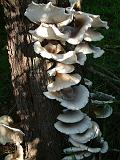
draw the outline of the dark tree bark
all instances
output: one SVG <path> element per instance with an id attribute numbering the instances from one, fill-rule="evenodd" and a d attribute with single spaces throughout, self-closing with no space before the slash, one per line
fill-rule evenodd
<path id="1" fill-rule="evenodd" d="M 8 45 L 7 49 L 8 49 L 9 60 L 11 67 L 11 75 L 16 105 L 17 114 L 20 118 L 21 122 L 19 126 L 25 134 L 24 143 L 23 145 L 24 147 L 25 160 L 61 160 L 62 150 L 64 143 L 63 136 L 58 133 L 55 129 L 53 125 L 56 120 L 57 115 L 60 113 L 60 106 L 54 101 L 49 100 L 44 97 L 42 93 L 46 90 L 47 77 L 46 72 L 46 64 L 45 60 L 40 57 L 37 57 L 33 50 L 33 45 L 31 42 L 31 37 L 28 33 L 29 29 L 34 26 L 24 15 L 25 10 L 31 1 L 32 0 L 3 0 L 2 3 L 5 11 L 6 19 L 6 27 L 8 34 Z"/>

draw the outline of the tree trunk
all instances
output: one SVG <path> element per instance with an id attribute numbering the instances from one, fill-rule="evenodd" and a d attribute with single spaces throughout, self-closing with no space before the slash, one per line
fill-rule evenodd
<path id="1" fill-rule="evenodd" d="M 53 125 L 56 120 L 57 115 L 60 113 L 60 107 L 56 101 L 49 100 L 44 97 L 43 93 L 46 89 L 47 79 L 46 68 L 46 64 L 45 60 L 37 56 L 33 51 L 33 45 L 31 42 L 31 37 L 28 33 L 29 29 L 34 26 L 33 25 L 24 15 L 25 10 L 31 1 L 29 0 L 3 0 L 2 3 L 5 11 L 6 19 L 6 27 L 8 34 L 8 50 L 9 60 L 11 67 L 11 72 L 12 82 L 14 90 L 14 94 L 15 98 L 17 114 L 20 118 L 20 122 L 21 122 L 19 126 L 25 134 L 24 142 L 23 147 L 24 145 L 24 154 L 26 160 L 60 160 L 63 146 L 64 146 L 64 142 L 63 137 L 60 133 L 56 131 Z"/>

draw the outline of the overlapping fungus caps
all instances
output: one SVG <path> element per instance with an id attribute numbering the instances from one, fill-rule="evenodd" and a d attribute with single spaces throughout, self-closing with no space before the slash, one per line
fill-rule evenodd
<path id="1" fill-rule="evenodd" d="M 68 14 L 65 12 L 65 8 L 61 8 L 53 6 L 51 2 L 50 2 L 46 4 L 36 4 L 35 2 L 31 2 L 33 3 L 29 4 L 28 8 L 27 8 L 25 13 L 24 15 L 31 21 L 35 23 L 40 23 L 40 22 L 48 24 L 59 24 L 63 22 L 71 22 L 73 18 L 72 14 Z"/>
<path id="2" fill-rule="evenodd" d="M 62 106 L 72 110 L 78 110 L 86 106 L 87 102 L 88 104 L 89 93 L 88 89 L 85 86 L 81 85 L 77 85 L 79 86 L 75 86 L 71 88 L 71 94 L 68 100 L 68 94 L 69 94 L 67 90 L 63 92 L 62 90 L 58 92 L 44 92 L 44 94 L 47 98 L 51 99 L 55 99 L 60 102 L 60 103 Z"/>
<path id="3" fill-rule="evenodd" d="M 59 121 L 54 124 L 55 128 L 62 133 L 67 134 L 67 135 L 81 133 L 85 132 L 88 128 L 91 128 L 92 124 L 91 119 L 87 116 L 86 115 L 83 119 L 78 122 L 74 123 L 66 123 Z"/>
<path id="4" fill-rule="evenodd" d="M 71 138 L 77 142 L 82 143 L 80 144 L 84 144 L 88 142 L 92 139 L 97 138 L 95 137 L 101 136 L 101 134 L 98 124 L 96 122 L 92 121 L 92 127 L 85 131 L 84 133 L 80 134 L 74 134 L 70 135 Z"/>
<path id="5" fill-rule="evenodd" d="M 64 112 L 58 116 L 57 119 L 62 122 L 67 123 L 75 123 L 80 121 L 87 115 L 85 114 L 79 110 L 78 111 L 68 110 L 64 110 L 66 111 L 62 111 Z"/>
<path id="6" fill-rule="evenodd" d="M 104 36 L 96 30 L 100 27 L 108 28 L 107 22 L 101 20 L 99 15 L 95 15 L 74 10 L 77 6 L 77 9 L 81 7 L 80 0 L 69 0 L 70 5 L 71 7 L 66 8 L 62 8 L 53 6 L 51 2 L 44 4 L 37 4 L 33 2 L 29 5 L 24 15 L 31 21 L 40 25 L 34 30 L 30 30 L 29 33 L 31 33 L 34 42 L 34 49 L 35 53 L 39 54 L 44 58 L 51 60 L 55 63 L 47 65 L 47 72 L 49 77 L 53 77 L 52 81 L 48 83 L 47 88 L 48 91 L 43 93 L 46 97 L 50 99 L 54 99 L 60 102 L 60 105 L 66 108 L 57 118 L 58 121 L 53 126 L 59 131 L 69 136 L 69 141 L 73 146 L 69 148 L 64 149 L 64 152 L 68 155 L 62 159 L 65 160 L 72 160 L 74 157 L 78 160 L 83 159 L 89 157 L 93 153 L 99 153 L 97 152 L 105 153 L 108 149 L 108 145 L 106 141 L 100 136 L 102 136 L 101 132 L 97 123 L 93 121 L 84 113 L 80 109 L 84 108 L 87 104 L 90 97 L 93 104 L 100 104 L 104 102 L 98 99 L 95 99 L 95 94 L 91 92 L 90 96 L 88 88 L 92 87 L 92 82 L 87 79 L 84 79 L 86 87 L 78 83 L 82 83 L 80 74 L 72 73 L 76 68 L 72 65 L 76 63 L 83 66 L 87 58 L 87 54 L 93 53 L 93 57 L 97 58 L 103 55 L 104 52 L 101 48 L 91 45 L 90 42 L 95 41 L 100 41 Z M 111 107 L 106 108 L 105 106 L 101 108 L 96 107 L 91 109 L 97 118 L 105 118 L 111 115 L 112 111 Z M 90 147 L 86 143 L 94 139 L 99 139 L 100 147 Z M 74 45 L 66 50 L 66 46 L 68 43 Z M 108 102 L 113 102 L 113 99 L 109 99 L 108 101 L 104 101 L 105 105 Z M 53 4 L 57 4 L 54 1 Z M 42 42 L 46 42 L 45 44 Z"/>
<path id="7" fill-rule="evenodd" d="M 24 160 L 23 157 L 23 149 L 21 145 L 19 144 L 17 144 L 17 148 L 15 152 L 16 153 L 10 154 L 8 154 L 5 158 L 4 160 Z"/>
<path id="8" fill-rule="evenodd" d="M 4 145 L 7 143 L 13 143 L 17 144 L 18 143 L 22 143 L 24 134 L 21 130 L 14 128 L 8 126 L 4 124 L 0 124 L 0 143 Z"/>

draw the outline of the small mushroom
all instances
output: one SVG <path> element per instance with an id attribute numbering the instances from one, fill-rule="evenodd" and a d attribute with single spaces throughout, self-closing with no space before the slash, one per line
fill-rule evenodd
<path id="1" fill-rule="evenodd" d="M 72 87 L 72 89 L 70 97 L 69 98 L 69 93 L 68 91 L 54 92 L 44 92 L 44 94 L 47 98 L 51 99 L 55 99 L 60 102 L 61 102 L 60 104 L 65 107 L 71 110 L 78 110 L 86 106 L 87 102 L 88 104 L 89 93 L 88 89 L 84 86 L 82 85 L 78 85 L 80 86 L 76 86 Z"/>
<path id="2" fill-rule="evenodd" d="M 93 81 L 88 80 L 90 79 L 84 78 L 84 82 L 86 86 L 91 87 L 93 83 L 91 82 Z"/>
<path id="3" fill-rule="evenodd" d="M 54 127 L 59 131 L 62 133 L 69 135 L 72 134 L 81 133 L 85 132 L 89 127 L 90 129 L 92 125 L 91 120 L 88 116 L 84 117 L 80 122 L 75 123 L 71 123 L 67 124 L 69 123 L 64 123 L 59 121 L 54 124 Z"/>
<path id="4" fill-rule="evenodd" d="M 74 110 L 78 110 L 86 106 L 87 102 L 88 104 L 89 93 L 88 89 L 84 86 L 82 85 L 78 85 L 80 86 L 74 86 L 73 89 L 73 94 L 69 100 L 66 98 L 68 93 L 66 92 L 63 93 L 61 90 L 62 93 L 63 95 L 63 99 L 61 101 L 61 105 L 69 109 Z"/>
<path id="5" fill-rule="evenodd" d="M 108 143 L 107 141 L 101 140 L 102 148 L 101 146 L 101 151 L 99 151 L 103 154 L 107 152 L 109 148 Z"/>
<path id="6" fill-rule="evenodd" d="M 90 128 L 85 132 L 81 134 L 74 134 L 69 136 L 75 141 L 83 144 L 84 144 L 91 140 L 92 139 L 97 138 L 95 137 L 101 136 L 101 134 L 98 124 L 96 122 L 92 121 L 92 127 Z"/>
<path id="7" fill-rule="evenodd" d="M 75 49 L 76 52 L 82 52 L 84 54 L 89 54 L 93 53 L 93 58 L 97 58 L 102 56 L 104 52 L 105 51 L 101 49 L 101 48 L 90 45 L 88 43 L 82 42 L 84 43 L 81 43 L 78 45 L 77 46 Z"/>
<path id="8" fill-rule="evenodd" d="M 111 117 L 111 115 L 113 112 L 113 110 L 111 106 L 107 104 L 103 106 L 95 106 L 93 109 L 94 115 L 95 113 L 96 118 L 108 118 L 110 115 Z"/>
<path id="9" fill-rule="evenodd" d="M 24 134 L 21 130 L 14 128 L 8 126 L 4 124 L 0 124 L 0 143 L 4 145 L 7 143 L 13 143 L 18 144 L 22 143 Z"/>
<path id="10" fill-rule="evenodd" d="M 101 148 L 93 148 L 85 145 L 77 142 L 75 141 L 71 138 L 69 138 L 69 141 L 72 145 L 81 149 L 81 151 L 89 151 L 91 153 L 99 153 L 101 150 Z"/>
<path id="11" fill-rule="evenodd" d="M 23 157 L 23 149 L 21 145 L 19 143 L 17 146 L 17 151 L 16 149 L 15 153 L 11 154 L 8 154 L 5 158 L 4 160 L 24 160 Z"/>
<path id="12" fill-rule="evenodd" d="M 63 158 L 62 160 L 75 160 L 73 159 L 78 160 L 83 160 L 88 157 L 91 156 L 91 153 L 87 151 L 83 151 L 81 152 L 77 152 L 79 153 L 72 154 Z"/>
<path id="13" fill-rule="evenodd" d="M 104 37 L 102 34 L 94 30 L 90 29 L 89 29 L 85 32 L 84 39 L 86 41 L 90 41 L 88 42 L 95 41 L 99 41 L 103 39 Z"/>
<path id="14" fill-rule="evenodd" d="M 5 116 L 1 116 L 0 119 L 0 124 L 3 124 L 8 125 L 13 124 L 13 120 L 10 116 L 4 115 Z"/>
<path id="15" fill-rule="evenodd" d="M 72 21 L 73 20 L 73 16 L 71 12 L 71 14 L 65 13 L 65 8 L 57 7 L 53 6 L 52 3 L 53 2 L 50 2 L 46 4 L 36 4 L 35 2 L 31 2 L 33 3 L 29 4 L 28 8 L 27 8 L 25 13 L 24 14 L 29 20 L 35 23 L 38 23 L 39 25 L 40 22 L 48 24 L 57 24 L 65 22 L 65 26 L 66 25 Z M 67 20 L 67 24 L 66 22 Z"/>
<path id="16" fill-rule="evenodd" d="M 67 110 L 65 111 L 57 117 L 58 120 L 65 123 L 75 123 L 81 121 L 85 116 L 85 114 L 79 110 L 77 111 Z"/>
<path id="17" fill-rule="evenodd" d="M 95 91 L 97 92 L 93 93 L 90 93 L 91 101 L 93 104 L 101 105 L 105 104 L 109 104 L 114 102 L 115 98 L 114 96 L 110 95 L 100 92 Z"/>
<path id="18" fill-rule="evenodd" d="M 55 81 L 49 84 L 48 84 L 47 88 L 49 92 L 53 92 L 58 91 L 62 89 L 67 88 L 73 85 L 75 85 L 79 83 L 81 79 L 81 76 L 78 74 L 66 74 L 56 73 L 55 80 Z"/>

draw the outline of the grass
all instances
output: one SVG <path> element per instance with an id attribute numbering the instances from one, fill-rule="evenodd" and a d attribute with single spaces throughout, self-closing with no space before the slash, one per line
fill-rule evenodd
<path id="1" fill-rule="evenodd" d="M 101 46 L 101 48 L 110 47 L 110 50 L 105 53 L 102 57 L 97 59 L 89 58 L 87 63 L 90 65 L 91 64 L 95 63 L 111 71 L 119 77 L 120 77 L 120 28 L 119 30 L 120 22 L 120 1 L 118 0 L 110 1 L 112 0 L 91 0 L 93 1 L 87 0 L 83 0 L 83 11 L 95 14 L 100 14 L 102 19 L 108 21 L 108 22 L 110 29 L 108 30 L 102 29 L 101 31 L 105 37 L 101 42 L 97 42 L 95 46 Z M 1 15 L 0 28 L 0 104 L 3 105 L 6 103 L 8 104 L 11 99 L 12 94 L 12 90 L 10 76 L 10 66 L 9 66 L 7 53 L 5 48 L 7 39 L 6 38 L 7 36 L 5 32 L 4 25 L 3 21 L 4 23 L 3 15 L 2 17 Z M 120 119 L 120 115 L 119 117 L 120 110 L 119 103 L 115 103 L 112 105 L 115 113 L 109 118 L 104 120 L 100 120 L 101 125 L 102 123 L 102 131 L 105 138 L 109 143 L 110 148 L 113 149 L 120 149 Z M 116 90 L 111 89 L 108 84 L 103 81 L 100 81 L 99 78 L 89 73 L 88 78 L 90 79 L 94 82 L 93 86 L 95 90 L 104 91 L 105 93 L 109 93 L 112 94 L 117 97 L 118 101 L 120 99 L 120 95 L 116 94 Z M 120 152 L 114 152 L 112 151 L 102 157 L 102 160 L 120 160 Z M 2 8 L 0 8 L 0 14 L 2 15 Z"/>

